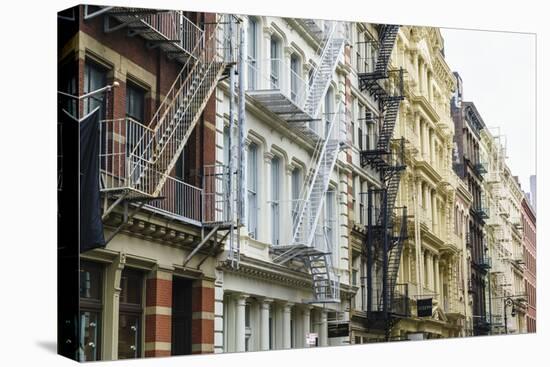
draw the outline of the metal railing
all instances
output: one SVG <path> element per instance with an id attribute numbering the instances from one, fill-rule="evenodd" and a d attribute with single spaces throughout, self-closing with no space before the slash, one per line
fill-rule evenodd
<path id="1" fill-rule="evenodd" d="M 141 174 L 146 168 L 146 164 L 141 158 L 146 148 L 142 136 L 153 136 L 154 131 L 130 117 L 117 119 L 105 120 L 100 121 L 99 128 L 100 143 L 99 144 L 100 182 L 101 192 L 107 192 L 131 189 L 146 196 L 146 192 L 139 191 L 138 187 L 144 187 L 148 185 L 145 181 L 150 176 Z M 144 207 L 173 217 L 197 222 L 201 222 L 201 211 L 202 189 L 189 184 L 173 176 L 166 176 L 166 182 L 159 194 L 162 199 L 152 201 Z M 159 176 L 164 173 L 154 172 Z"/>
<path id="2" fill-rule="evenodd" d="M 223 165 L 217 164 L 215 165 L 208 165 L 204 167 L 203 182 L 202 222 L 205 224 L 219 224 L 229 222 L 231 217 L 229 182 L 230 180 L 229 167 Z"/>
<path id="3" fill-rule="evenodd" d="M 138 155 L 137 150 L 132 152 L 133 156 L 139 157 L 140 164 L 135 166 L 131 175 L 136 175 L 136 170 L 141 170 L 137 175 L 145 178 L 146 185 L 139 184 L 138 189 L 154 197 L 158 195 L 166 178 L 166 172 L 170 171 L 190 134 L 194 125 L 198 120 L 200 113 L 207 102 L 207 98 L 215 87 L 223 60 L 219 47 L 218 35 L 221 31 L 220 23 L 206 24 L 205 32 L 192 53 L 193 58 L 189 58 L 187 63 L 175 80 L 163 101 L 151 120 L 148 126 L 155 131 L 152 137 L 146 135 L 138 142 L 137 146 L 143 146 L 142 154 Z M 197 60 L 192 64 L 190 60 Z"/>
<path id="4" fill-rule="evenodd" d="M 247 86 L 247 90 L 279 90 L 284 95 L 295 103 L 297 106 L 302 107 L 305 103 L 305 99 L 309 86 L 307 80 L 296 72 L 286 63 L 284 59 L 276 58 L 268 59 L 250 59 L 246 60 L 248 81 Z"/>
<path id="5" fill-rule="evenodd" d="M 167 215 L 191 220 L 200 224 L 202 218 L 201 213 L 202 189 L 191 185 L 169 175 L 159 195 L 162 199 L 153 201 L 145 206 Z"/>
<path id="6" fill-rule="evenodd" d="M 181 11 L 164 11 L 154 14 L 147 14 L 139 15 L 139 18 L 145 23 L 170 40 L 177 41 L 182 48 L 182 49 L 191 54 L 196 47 L 198 43 L 203 37 L 203 30 L 186 17 L 185 17 Z"/>

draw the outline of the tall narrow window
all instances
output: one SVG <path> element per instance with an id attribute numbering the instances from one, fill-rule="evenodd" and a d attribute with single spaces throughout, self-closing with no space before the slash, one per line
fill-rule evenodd
<path id="1" fill-rule="evenodd" d="M 274 157 L 271 162 L 271 183 L 272 195 L 271 202 L 272 214 L 271 212 L 272 220 L 272 245 L 278 245 L 280 241 L 280 212 L 279 214 L 280 204 L 279 202 L 280 198 L 280 160 L 278 157 Z"/>
<path id="2" fill-rule="evenodd" d="M 143 282 L 143 277 L 141 272 L 134 270 L 125 268 L 122 273 L 120 283 L 121 292 L 120 294 L 119 317 L 118 359 L 138 358 L 141 357 L 141 322 L 143 310 L 142 302 Z"/>
<path id="3" fill-rule="evenodd" d="M 274 36 L 272 36 L 270 41 L 271 63 L 271 71 L 270 80 L 272 89 L 280 89 L 281 87 L 280 74 L 281 66 L 280 47 L 280 43 L 278 39 Z"/>
<path id="4" fill-rule="evenodd" d="M 102 268 L 99 264 L 82 261 L 80 267 L 80 322 L 81 328 L 79 344 L 79 362 L 90 361 L 95 361 L 100 359 L 101 324 L 102 302 L 103 285 L 102 284 Z"/>
<path id="5" fill-rule="evenodd" d="M 291 99 L 296 102 L 299 96 L 300 90 L 300 86 L 299 82 L 300 78 L 300 62 L 299 58 L 296 54 L 292 54 L 290 59 L 291 73 L 290 77 L 291 83 Z"/>
<path id="6" fill-rule="evenodd" d="M 292 171 L 291 180 L 291 194 L 292 206 L 291 204 L 292 212 L 292 220 L 293 228 L 292 226 L 293 234 L 296 227 L 298 220 L 297 216 L 298 216 L 299 201 L 301 192 L 301 168 L 296 168 Z"/>
<path id="7" fill-rule="evenodd" d="M 338 250 L 334 240 L 335 235 L 334 232 L 335 226 L 337 221 L 335 207 L 335 191 L 331 190 L 327 191 L 325 201 L 326 199 L 326 225 L 325 223 L 327 241 L 329 246 L 329 249 L 332 253 L 333 261 L 333 265 L 337 265 L 336 261 L 338 260 Z"/>
<path id="8" fill-rule="evenodd" d="M 127 154 L 130 158 L 129 160 L 132 164 L 132 176 L 135 182 L 139 179 L 144 169 L 144 163 L 141 158 L 145 149 L 145 140 L 141 139 L 144 133 L 143 126 L 141 125 L 144 121 L 145 90 L 128 81 L 126 91 L 126 117 L 140 124 L 132 123 L 127 124 L 126 139 Z M 183 177 L 183 153 L 177 161 L 176 170 L 176 175 Z"/>
<path id="9" fill-rule="evenodd" d="M 334 118 L 334 93 L 332 88 L 329 88 L 325 96 L 325 138 L 329 138 L 328 134 L 330 125 Z"/>
<path id="10" fill-rule="evenodd" d="M 84 70 L 84 92 L 85 94 L 96 90 L 106 86 L 107 80 L 107 69 L 104 67 L 96 63 L 86 59 Z M 104 95 L 100 93 L 88 98 L 84 98 L 84 115 L 92 111 L 99 106 L 103 106 L 104 99 Z M 106 117 L 106 111 L 102 110 L 102 118 Z"/>
<path id="11" fill-rule="evenodd" d="M 248 148 L 247 176 L 248 194 L 248 227 L 249 235 L 253 238 L 257 238 L 257 231 L 258 201 L 257 194 L 258 182 L 257 151 L 258 149 L 256 144 L 250 144 Z"/>
<path id="12" fill-rule="evenodd" d="M 258 24 L 256 19 L 252 17 L 249 17 L 248 22 L 248 27 L 247 31 L 248 35 L 248 48 L 247 52 L 248 66 L 248 88 L 252 90 L 257 89 L 258 59 Z"/>

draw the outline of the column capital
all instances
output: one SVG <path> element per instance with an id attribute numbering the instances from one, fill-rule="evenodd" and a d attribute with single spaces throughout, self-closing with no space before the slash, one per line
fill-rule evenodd
<path id="1" fill-rule="evenodd" d="M 260 303 L 260 307 L 263 309 L 268 309 L 270 305 L 274 302 L 274 300 L 270 298 L 259 298 L 258 300 Z"/>
<path id="2" fill-rule="evenodd" d="M 236 301 L 237 301 L 237 305 L 242 306 L 244 306 L 246 302 L 246 300 L 251 296 L 247 294 L 238 293 L 233 296 Z"/>

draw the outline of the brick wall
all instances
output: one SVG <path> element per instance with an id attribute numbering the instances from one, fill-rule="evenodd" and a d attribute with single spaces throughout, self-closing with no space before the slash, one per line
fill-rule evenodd
<path id="1" fill-rule="evenodd" d="M 172 274 L 168 272 L 153 271 L 147 280 L 146 289 L 145 329 L 145 357 L 162 356 L 167 356 L 171 355 L 172 299 Z"/>
<path id="2" fill-rule="evenodd" d="M 193 282 L 192 301 L 192 354 L 213 353 L 214 349 L 214 282 L 207 280 L 197 280 Z"/>

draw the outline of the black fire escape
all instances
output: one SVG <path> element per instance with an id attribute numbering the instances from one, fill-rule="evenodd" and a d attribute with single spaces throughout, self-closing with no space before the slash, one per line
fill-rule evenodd
<path id="1" fill-rule="evenodd" d="M 382 184 L 380 189 L 370 189 L 368 193 L 367 234 L 363 247 L 363 254 L 367 263 L 367 314 L 366 329 L 376 333 L 383 332 L 386 340 L 390 338 L 392 327 L 399 318 L 409 316 L 409 297 L 406 285 L 397 285 L 397 279 L 404 242 L 407 237 L 407 207 L 394 207 L 401 177 L 406 167 L 404 161 L 404 139 L 394 140 L 393 135 L 401 101 L 404 99 L 403 84 L 403 69 L 389 71 L 388 67 L 390 58 L 399 29 L 398 25 L 379 25 L 378 30 L 379 37 L 378 48 L 378 57 L 372 71 L 358 74 L 360 89 L 370 94 L 379 104 L 380 118 L 379 137 L 374 148 L 361 151 L 361 165 L 371 167 L 379 172 Z M 389 83 L 392 76 L 397 87 L 390 90 Z"/>

